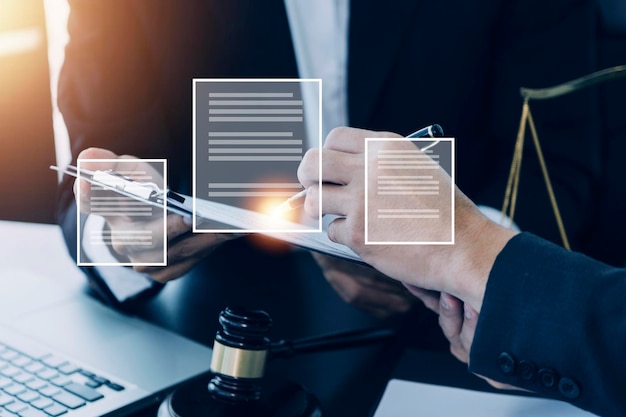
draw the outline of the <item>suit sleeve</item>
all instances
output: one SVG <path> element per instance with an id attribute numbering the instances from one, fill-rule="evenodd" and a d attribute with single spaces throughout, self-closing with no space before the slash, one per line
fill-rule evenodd
<path id="1" fill-rule="evenodd" d="M 65 59 L 59 80 L 59 106 L 68 129 L 73 163 L 80 151 L 89 147 L 100 147 L 112 150 L 118 154 L 126 154 L 144 157 L 163 156 L 167 148 L 168 130 L 166 115 L 162 106 L 159 81 L 140 21 L 133 12 L 132 2 L 116 0 L 75 0 L 70 2 L 71 10 L 68 25 L 70 39 L 65 52 Z M 61 216 L 73 202 L 71 179 L 66 177 L 62 184 L 58 208 Z"/>
<path id="2" fill-rule="evenodd" d="M 610 267 L 582 255 L 570 252 L 525 232 L 513 238 L 499 255 L 491 271 L 470 356 L 470 371 L 489 378 L 533 391 L 545 396 L 570 402 L 579 407 L 603 416 L 622 416 L 626 414 L 626 397 L 623 390 L 626 385 L 626 362 L 622 359 L 626 348 L 626 304 L 623 299 L 626 292 L 626 270 Z"/>
<path id="3" fill-rule="evenodd" d="M 68 129 L 73 165 L 79 152 L 89 147 L 98 147 L 108 149 L 120 155 L 125 154 L 146 158 L 153 157 L 163 158 L 166 154 L 169 141 L 169 129 L 166 113 L 163 109 L 160 84 L 151 50 L 141 23 L 134 11 L 133 3 L 122 0 L 70 0 L 71 11 L 68 22 L 69 42 L 66 48 L 64 64 L 59 77 L 59 106 Z M 56 214 L 71 255 L 76 259 L 77 216 L 72 186 L 74 181 L 73 177 L 65 176 L 59 187 Z M 83 268 L 91 283 L 105 300 L 115 303 L 109 292 L 102 284 L 93 268 Z"/>

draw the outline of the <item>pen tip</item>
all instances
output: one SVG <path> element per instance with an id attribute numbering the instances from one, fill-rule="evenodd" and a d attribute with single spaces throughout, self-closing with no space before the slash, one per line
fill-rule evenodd
<path id="1" fill-rule="evenodd" d="M 431 136 L 434 137 L 443 137 L 444 135 L 443 128 L 438 124 L 433 124 L 431 127 Z"/>

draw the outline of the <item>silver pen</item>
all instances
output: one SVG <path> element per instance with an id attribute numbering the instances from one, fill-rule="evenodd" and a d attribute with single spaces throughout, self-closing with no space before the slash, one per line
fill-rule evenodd
<path id="1" fill-rule="evenodd" d="M 306 188 L 290 197 L 275 208 L 273 212 L 279 213 L 293 210 L 303 205 L 307 192 Z M 443 137 L 444 133 L 442 127 L 438 124 L 434 124 L 418 130 L 405 137 L 410 138 L 425 138 L 429 137 L 433 138 L 438 137 Z M 433 146 L 439 142 L 437 141 L 421 150 L 425 150 Z"/>

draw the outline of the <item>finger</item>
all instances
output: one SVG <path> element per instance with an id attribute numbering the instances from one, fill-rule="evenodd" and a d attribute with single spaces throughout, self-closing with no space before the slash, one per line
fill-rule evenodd
<path id="1" fill-rule="evenodd" d="M 460 341 L 464 350 L 469 353 L 471 350 L 471 346 L 473 342 L 474 336 L 479 315 L 477 311 L 467 304 L 464 304 L 463 308 L 464 310 L 464 316 L 463 325 L 460 336 Z"/>
<path id="2" fill-rule="evenodd" d="M 320 149 L 314 148 L 307 151 L 304 155 L 297 169 L 297 177 L 300 183 L 306 188 L 310 187 L 312 185 L 319 184 L 320 180 Z"/>
<path id="3" fill-rule="evenodd" d="M 162 247 L 152 247 L 149 249 L 145 249 L 128 253 L 126 252 L 115 251 L 128 258 L 129 262 L 135 270 L 142 272 L 147 269 L 163 268 L 162 266 L 154 267 L 148 265 L 162 264 L 165 257 L 165 253 Z"/>
<path id="4" fill-rule="evenodd" d="M 169 214 L 167 217 L 167 238 L 169 243 L 174 240 L 180 236 L 191 231 L 192 225 L 191 218 L 187 216 L 183 216 L 175 214 Z"/>
<path id="5" fill-rule="evenodd" d="M 320 201 L 320 192 L 319 187 L 316 183 L 315 185 L 308 186 L 306 190 L 306 195 L 304 199 L 303 209 L 305 214 L 310 217 L 314 219 L 319 219 L 321 210 Z"/>
<path id="6" fill-rule="evenodd" d="M 340 217 L 334 220 L 328 224 L 327 229 L 327 235 L 330 240 L 337 243 L 348 245 L 349 239 L 348 240 L 349 235 L 347 222 L 345 218 Z"/>
<path id="7" fill-rule="evenodd" d="M 122 169 L 125 171 L 132 171 L 136 169 L 141 165 L 147 164 L 146 162 L 134 156 L 128 155 L 118 155 L 109 150 L 100 148 L 88 148 L 80 152 L 77 159 L 80 163 L 80 168 L 94 171 L 97 170 L 115 170 Z M 123 162 L 118 162 L 123 159 Z"/>
<path id="8" fill-rule="evenodd" d="M 439 301 L 440 307 L 440 313 L 439 324 L 445 336 L 448 340 L 459 339 L 463 323 L 463 306 L 462 302 L 446 293 L 441 293 Z"/>
<path id="9" fill-rule="evenodd" d="M 118 155 L 109 150 L 91 147 L 93 148 L 88 148 L 80 152 L 77 158 L 80 164 L 80 168 L 92 170 L 102 170 L 113 169 L 115 162 L 108 161 L 106 162 L 100 160 L 114 160 L 118 158 Z"/>
<path id="10" fill-rule="evenodd" d="M 115 170 L 117 167 L 117 161 L 120 157 L 113 152 L 105 149 L 91 147 L 80 152 L 77 158 L 78 164 L 78 168 L 93 171 Z M 74 192 L 80 207 L 81 212 L 90 212 L 90 201 L 92 184 L 82 179 L 82 173 L 79 171 L 77 179 L 74 184 Z"/>
<path id="11" fill-rule="evenodd" d="M 439 314 L 440 306 L 440 294 L 434 291 L 423 289 L 417 287 L 409 284 L 404 284 L 411 294 L 423 302 L 426 307 L 431 310 L 437 314 Z"/>
<path id="12" fill-rule="evenodd" d="M 154 279 L 159 282 L 164 283 L 180 277 L 191 270 L 198 262 L 198 259 L 189 258 L 176 263 L 170 264 L 166 267 L 135 267 L 134 269 L 140 272 L 147 273 Z"/>
<path id="13" fill-rule="evenodd" d="M 356 155 L 329 149 L 323 149 L 321 152 L 317 149 L 312 149 L 306 152 L 298 168 L 297 176 L 300 182 L 305 188 L 315 184 L 319 184 L 321 176 L 321 181 L 326 183 L 341 184 L 346 184 L 351 181 L 356 172 L 362 172 L 358 168 L 363 165 L 363 160 L 362 155 Z M 320 173 L 320 159 L 321 161 L 321 175 Z"/>
<path id="14" fill-rule="evenodd" d="M 352 214 L 346 217 L 339 217 L 330 222 L 327 228 L 327 235 L 330 240 L 337 243 L 342 244 L 351 248 L 357 253 L 359 253 L 365 250 L 365 235 L 363 217 L 357 214 L 353 215 Z"/>
<path id="15" fill-rule="evenodd" d="M 321 209 L 323 214 L 329 214 L 343 216 L 347 216 L 355 197 L 350 194 L 353 187 L 328 184 L 324 184 L 321 188 L 321 196 L 319 187 L 313 186 L 307 188 L 307 194 L 305 202 L 305 212 L 319 215 L 320 197 L 322 201 Z"/>
<path id="16" fill-rule="evenodd" d="M 118 253 L 134 260 L 134 262 L 143 262 L 152 263 L 162 261 L 165 248 L 163 223 L 163 219 L 158 219 L 140 222 L 123 216 L 118 217 L 114 216 L 109 217 L 105 217 L 110 227 L 112 248 Z M 132 231 L 136 233 L 128 233 Z"/>
<path id="17" fill-rule="evenodd" d="M 112 246 L 114 251 L 120 255 L 129 259 L 131 264 L 163 264 L 166 254 L 162 241 L 160 241 L 152 246 L 130 245 L 125 245 L 114 239 Z"/>
<path id="18" fill-rule="evenodd" d="M 351 183 L 355 177 L 362 178 L 364 170 L 364 154 L 353 154 L 330 149 L 323 149 L 321 154 L 322 162 L 322 182 L 343 185 Z"/>
<path id="19" fill-rule="evenodd" d="M 91 184 L 84 180 L 77 178 L 74 182 L 73 189 L 77 205 L 81 213 L 88 213 L 90 210 L 90 200 Z"/>
<path id="20" fill-rule="evenodd" d="M 154 166 L 159 162 L 149 162 L 130 155 L 118 155 L 111 151 L 99 148 L 89 148 L 82 151 L 77 158 L 81 169 L 87 169 L 93 171 L 103 171 L 110 170 L 122 172 L 128 177 L 133 178 L 135 174 L 145 179 L 147 177 L 152 179 L 148 180 L 153 182 L 164 175 Z"/>
<path id="21" fill-rule="evenodd" d="M 142 160 L 130 155 L 120 155 L 117 159 L 113 168 L 112 169 L 121 173 L 125 176 L 141 182 L 154 182 L 163 177 L 163 174 L 158 172 L 152 163 L 144 160 Z"/>
<path id="22" fill-rule="evenodd" d="M 306 214 L 313 218 L 319 218 L 320 212 L 320 198 L 322 202 L 321 210 L 323 214 L 331 214 L 343 216 L 347 215 L 350 208 L 354 206 L 354 203 L 362 201 L 361 179 L 346 185 L 338 185 L 334 183 L 325 182 L 320 189 L 317 183 L 308 186 L 304 203 L 304 209 Z"/>
<path id="23" fill-rule="evenodd" d="M 507 384 L 498 382 L 489 378 L 476 374 L 476 375 L 484 380 L 488 383 L 493 387 L 497 389 L 506 390 L 525 391 L 529 392 L 527 390 Z"/>
<path id="24" fill-rule="evenodd" d="M 327 136 L 324 142 L 324 148 L 349 153 L 360 153 L 364 152 L 364 138 L 375 132 L 373 132 L 361 129 L 345 127 L 336 127 Z"/>
<path id="25" fill-rule="evenodd" d="M 461 340 L 461 336 L 463 324 L 463 303 L 459 300 L 443 292 L 440 297 L 440 309 L 439 324 L 445 336 L 450 341 L 450 351 L 457 359 L 465 363 L 469 362 L 469 351 L 466 350 Z"/>
<path id="26" fill-rule="evenodd" d="M 83 169 L 92 170 L 90 171 L 113 169 L 116 163 L 111 160 L 117 159 L 118 155 L 108 150 L 99 148 L 87 148 L 78 154 L 78 168 Z M 78 173 L 79 177 L 74 181 L 74 192 L 80 207 L 81 212 L 90 212 L 90 200 L 92 184 L 82 179 L 82 175 L 80 171 Z M 108 161 L 103 161 L 101 160 L 110 160 Z"/>

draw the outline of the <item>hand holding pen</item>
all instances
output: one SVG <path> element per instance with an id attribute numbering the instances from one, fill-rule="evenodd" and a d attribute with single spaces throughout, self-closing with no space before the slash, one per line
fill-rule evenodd
<path id="1" fill-rule="evenodd" d="M 274 212 L 278 214 L 301 207 L 304 203 L 306 196 L 308 190 L 305 189 L 290 197 L 274 209 Z M 434 124 L 415 131 L 406 137 L 409 138 L 429 138 L 443 137 L 444 133 L 442 128 L 439 124 Z M 436 141 L 421 150 L 425 150 L 437 144 L 439 141 Z"/>
<path id="2" fill-rule="evenodd" d="M 303 200 L 298 204 L 304 204 L 303 211 L 308 217 L 317 218 L 322 214 L 338 216 L 329 225 L 327 231 L 330 239 L 350 247 L 349 240 L 334 240 L 339 237 L 332 234 L 338 231 L 344 231 L 357 246 L 364 241 L 364 219 L 365 165 L 377 159 L 365 157 L 366 138 L 388 138 L 392 140 L 377 142 L 383 146 L 389 146 L 396 150 L 416 150 L 415 144 L 410 140 L 401 140 L 402 136 L 389 132 L 376 132 L 351 128 L 337 128 L 329 134 L 322 149 L 310 149 L 299 164 L 298 179 L 309 192 L 300 194 Z M 400 284 L 374 269 L 320 254 L 313 254 L 327 281 L 343 300 L 378 317 L 386 317 L 408 311 L 417 300 Z M 439 125 L 422 129 L 410 135 L 412 137 L 441 137 L 443 133 Z M 431 148 L 439 140 L 426 140 L 426 145 Z"/>

